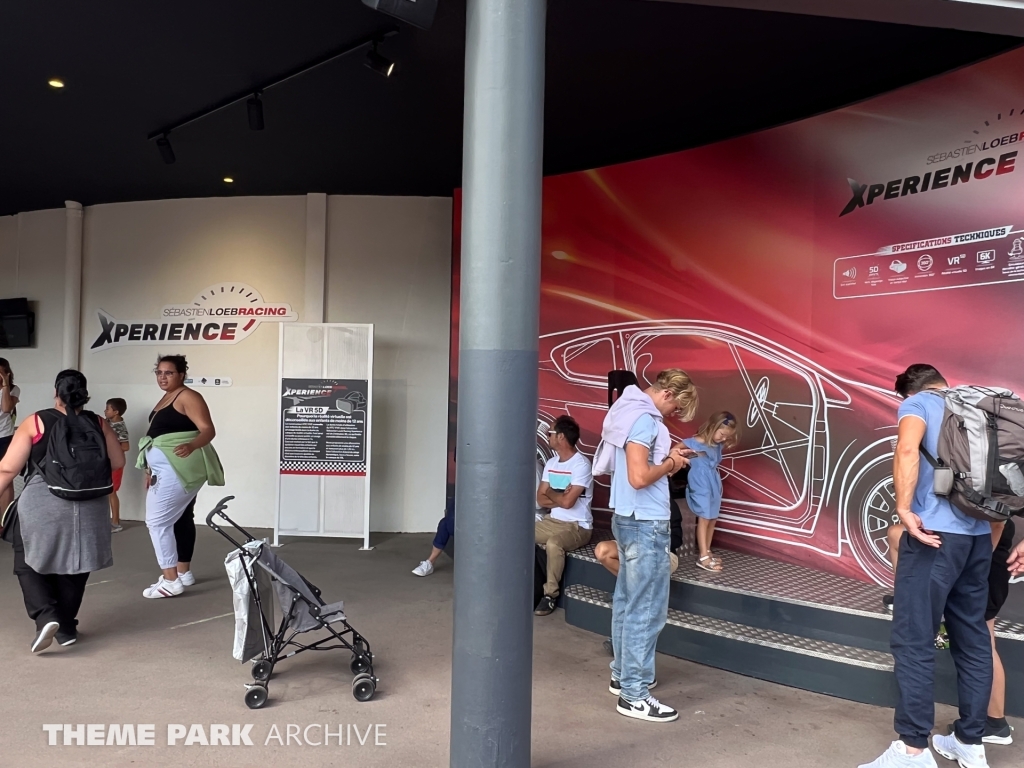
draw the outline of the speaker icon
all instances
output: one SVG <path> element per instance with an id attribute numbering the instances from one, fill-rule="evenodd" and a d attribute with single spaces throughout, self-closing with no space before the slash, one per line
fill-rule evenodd
<path id="1" fill-rule="evenodd" d="M 852 267 L 842 273 L 844 277 L 851 279 L 855 279 L 857 275 L 857 271 L 855 267 Z"/>

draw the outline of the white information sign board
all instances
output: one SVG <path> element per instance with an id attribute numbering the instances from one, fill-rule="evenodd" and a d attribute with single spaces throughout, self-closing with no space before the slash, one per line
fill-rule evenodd
<path id="1" fill-rule="evenodd" d="M 277 403 L 278 481 L 274 544 L 278 544 L 281 536 L 314 536 L 363 538 L 363 548 L 369 550 L 372 404 L 373 326 L 366 324 L 308 324 L 290 323 L 279 326 L 279 387 Z"/>

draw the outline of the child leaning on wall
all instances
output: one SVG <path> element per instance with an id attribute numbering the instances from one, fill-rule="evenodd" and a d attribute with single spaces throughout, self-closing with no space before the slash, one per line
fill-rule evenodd
<path id="1" fill-rule="evenodd" d="M 720 512 L 723 488 L 718 469 L 724 449 L 734 447 L 739 441 L 739 429 L 735 416 L 727 411 L 720 411 L 713 414 L 700 428 L 695 436 L 683 441 L 688 448 L 698 452 L 690 461 L 687 479 L 686 500 L 690 510 L 698 517 L 696 534 L 698 550 L 697 566 L 707 571 L 720 572 L 723 568 L 721 559 L 712 554 L 711 545 L 715 524 Z"/>
<path id="2" fill-rule="evenodd" d="M 120 444 L 121 449 L 127 454 L 129 448 L 129 434 L 122 415 L 126 412 L 127 405 L 125 400 L 120 398 L 113 398 L 107 401 L 104 416 L 110 425 Z M 113 470 L 113 492 L 109 497 L 111 513 L 112 532 L 118 532 L 122 530 L 119 517 L 119 499 L 117 493 L 121 485 L 124 469 Z"/>

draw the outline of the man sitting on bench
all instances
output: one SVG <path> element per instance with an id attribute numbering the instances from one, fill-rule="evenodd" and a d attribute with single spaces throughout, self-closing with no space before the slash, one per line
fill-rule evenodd
<path id="1" fill-rule="evenodd" d="M 544 595 L 534 613 L 539 616 L 549 615 L 554 611 L 565 562 L 565 552 L 584 546 L 590 541 L 592 530 L 591 502 L 593 487 L 591 464 L 576 448 L 580 433 L 579 425 L 572 417 L 565 415 L 557 419 L 548 433 L 548 444 L 556 454 L 546 463 L 537 493 L 537 503 L 542 508 L 551 511 L 535 523 L 535 538 L 537 545 L 545 547 L 547 555 L 547 577 L 544 587 Z"/>

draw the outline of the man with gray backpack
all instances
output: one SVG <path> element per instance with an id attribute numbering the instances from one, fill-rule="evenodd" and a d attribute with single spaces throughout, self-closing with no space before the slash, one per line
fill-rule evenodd
<path id="1" fill-rule="evenodd" d="M 991 521 L 1003 522 L 1024 507 L 1024 484 L 1020 472 L 1024 459 L 1024 405 L 1008 390 L 973 387 L 951 388 L 934 366 L 919 364 L 911 366 L 896 379 L 896 392 L 906 398 L 898 410 L 899 426 L 893 473 L 897 512 L 905 530 L 900 540 L 891 643 L 900 694 L 893 723 L 899 738 L 878 759 L 860 768 L 930 767 L 937 765 L 927 745 L 934 723 L 935 635 L 943 616 L 951 641 L 950 652 L 956 667 L 960 716 L 950 734 L 932 736 L 932 745 L 942 757 L 958 761 L 963 768 L 988 768 L 983 741 L 993 670 L 990 638 L 985 620 L 992 558 Z"/>

